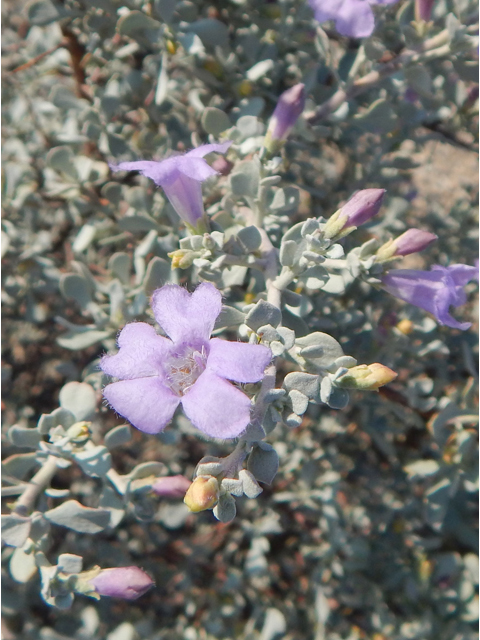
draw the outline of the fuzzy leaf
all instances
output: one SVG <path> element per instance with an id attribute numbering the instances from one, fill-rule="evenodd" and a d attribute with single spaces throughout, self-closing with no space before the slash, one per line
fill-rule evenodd
<path id="1" fill-rule="evenodd" d="M 85 507 L 75 500 L 69 500 L 59 506 L 44 513 L 44 517 L 49 521 L 55 524 L 83 533 L 95 534 L 103 530 L 109 525 L 110 517 L 110 513 L 108 510 Z"/>

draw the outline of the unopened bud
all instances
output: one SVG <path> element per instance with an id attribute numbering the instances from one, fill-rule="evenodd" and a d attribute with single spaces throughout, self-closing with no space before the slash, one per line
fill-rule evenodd
<path id="1" fill-rule="evenodd" d="M 102 596 L 117 597 L 129 600 L 134 600 L 141 596 L 155 584 L 148 574 L 136 566 L 114 568 L 101 570 L 99 574 L 90 581 L 98 594 Z"/>
<path id="2" fill-rule="evenodd" d="M 281 94 L 271 118 L 269 122 L 264 144 L 265 148 L 271 153 L 276 153 L 287 138 L 304 109 L 306 97 L 304 84 L 299 83 Z"/>
<path id="3" fill-rule="evenodd" d="M 360 365 L 350 368 L 347 373 L 338 378 L 334 384 L 338 387 L 347 389 L 370 390 L 377 390 L 378 388 L 387 384 L 396 378 L 398 374 L 384 365 L 378 363 L 374 363 L 369 365 Z"/>
<path id="4" fill-rule="evenodd" d="M 418 21 L 422 20 L 426 22 L 430 21 L 432 10 L 435 0 L 415 0 L 415 19 Z"/>
<path id="5" fill-rule="evenodd" d="M 406 319 L 402 319 L 396 326 L 396 329 L 405 335 L 410 335 L 414 330 L 414 325 L 412 321 L 408 319 L 404 318 Z"/>
<path id="6" fill-rule="evenodd" d="M 179 249 L 172 252 L 168 253 L 168 255 L 171 259 L 171 263 L 173 270 L 178 268 L 182 269 L 186 269 L 191 266 L 196 256 L 193 252 L 188 250 Z"/>
<path id="7" fill-rule="evenodd" d="M 90 428 L 91 422 L 81 421 L 74 424 L 66 430 L 66 434 L 69 441 L 73 441 L 74 443 L 79 444 L 87 440 L 91 437 L 91 430 Z"/>
<path id="8" fill-rule="evenodd" d="M 324 236 L 329 239 L 340 236 L 344 236 L 355 228 L 367 222 L 378 213 L 381 207 L 385 191 L 384 189 L 366 189 L 356 192 L 345 205 L 332 216 L 327 222 L 324 229 Z"/>
<path id="9" fill-rule="evenodd" d="M 211 164 L 212 168 L 220 174 L 224 176 L 228 176 L 235 165 L 222 156 L 218 156 Z"/>
<path id="10" fill-rule="evenodd" d="M 397 238 L 390 240 L 379 248 L 376 254 L 377 262 L 384 262 L 414 253 L 422 251 L 439 238 L 438 236 L 432 233 L 418 229 L 413 228 L 409 229 Z"/>
<path id="11" fill-rule="evenodd" d="M 168 498 L 180 498 L 184 497 L 192 482 L 182 475 L 176 475 L 174 476 L 170 476 L 157 478 L 157 479 L 151 486 L 152 491 L 158 496 Z"/>
<path id="12" fill-rule="evenodd" d="M 198 476 L 191 484 L 184 498 L 184 502 L 192 512 L 198 512 L 213 508 L 217 502 L 219 497 L 219 485 L 217 479 L 212 476 Z"/>

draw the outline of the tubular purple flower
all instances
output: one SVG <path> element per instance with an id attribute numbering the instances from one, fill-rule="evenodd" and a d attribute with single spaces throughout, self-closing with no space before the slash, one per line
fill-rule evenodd
<path id="1" fill-rule="evenodd" d="M 182 155 L 172 156 L 162 161 L 149 161 L 143 160 L 109 165 L 112 171 L 138 171 L 143 175 L 153 180 L 158 186 L 162 187 L 167 197 L 179 216 L 186 224 L 195 229 L 204 232 L 206 225 L 206 217 L 203 204 L 201 183 L 218 172 L 207 164 L 203 157 L 211 152 L 226 153 L 231 144 L 231 140 L 224 143 L 205 144 Z"/>
<path id="2" fill-rule="evenodd" d="M 260 381 L 271 358 L 271 351 L 266 346 L 224 341 L 210 336 L 222 307 L 220 292 L 211 283 L 201 283 L 191 295 L 179 285 L 168 284 L 154 292 L 151 303 L 155 319 L 170 339 L 158 335 L 153 326 L 145 323 L 130 323 L 123 328 L 118 337 L 119 353 L 103 357 L 99 366 L 104 372 L 121 380 L 105 386 L 104 396 L 113 408 L 140 430 L 151 434 L 161 432 L 171 420 L 178 405 L 182 404 L 183 410 L 194 426 L 208 436 L 220 438 L 236 438 L 245 430 L 250 420 L 251 403 L 248 396 L 228 381 L 251 383 Z"/>
<path id="3" fill-rule="evenodd" d="M 463 330 L 469 329 L 471 323 L 458 321 L 450 315 L 449 310 L 451 306 L 458 307 L 466 303 L 466 295 L 463 288 L 470 280 L 478 279 L 478 270 L 474 267 L 461 264 L 457 264 L 446 267 L 436 265 L 432 267 L 430 271 L 404 270 L 393 270 L 381 278 L 383 286 L 389 293 L 398 298 L 425 310 L 434 315 L 439 324 Z"/>
<path id="4" fill-rule="evenodd" d="M 422 20 L 426 22 L 430 20 L 433 7 L 435 0 L 415 0 L 415 17 L 417 21 Z"/>
<path id="5" fill-rule="evenodd" d="M 368 221 L 378 213 L 381 207 L 385 193 L 385 189 L 365 189 L 356 192 L 347 202 L 345 205 L 329 218 L 324 229 L 325 238 L 331 238 L 345 235 L 350 231 Z"/>
<path id="6" fill-rule="evenodd" d="M 335 21 L 335 26 L 338 32 L 343 35 L 352 37 L 361 38 L 370 36 L 374 29 L 375 23 L 372 6 L 377 5 L 388 5 L 393 4 L 399 0 L 308 0 L 309 5 L 313 9 L 316 20 L 320 23 L 331 20 Z"/>
<path id="7" fill-rule="evenodd" d="M 376 255 L 378 262 L 383 262 L 414 253 L 422 251 L 439 238 L 436 234 L 413 228 L 408 230 L 395 239 L 390 240 L 379 248 Z"/>
<path id="8" fill-rule="evenodd" d="M 101 596 L 105 596 L 122 598 L 128 600 L 134 600 L 146 593 L 155 583 L 146 572 L 135 566 L 113 568 L 101 570 L 99 574 L 90 581 L 97 593 Z"/>
<path id="9" fill-rule="evenodd" d="M 275 152 L 287 138 L 305 107 L 305 84 L 299 83 L 282 93 L 278 101 L 275 109 L 269 122 L 265 140 L 265 148 L 271 152 Z"/>
<path id="10" fill-rule="evenodd" d="M 182 475 L 174 475 L 176 476 L 159 477 L 152 485 L 152 491 L 158 496 L 165 498 L 183 498 L 191 485 L 191 481 Z"/>

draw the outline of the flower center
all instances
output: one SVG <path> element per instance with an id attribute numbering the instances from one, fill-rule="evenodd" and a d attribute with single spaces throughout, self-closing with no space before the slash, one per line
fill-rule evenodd
<path id="1" fill-rule="evenodd" d="M 205 369 L 207 357 L 206 351 L 203 345 L 200 351 L 188 345 L 183 352 L 172 355 L 168 360 L 166 366 L 166 377 L 169 385 L 173 392 L 182 397 L 196 381 Z"/>

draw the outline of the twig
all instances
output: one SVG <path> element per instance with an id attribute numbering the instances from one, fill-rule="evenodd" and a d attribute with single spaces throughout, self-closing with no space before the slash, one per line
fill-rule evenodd
<path id="1" fill-rule="evenodd" d="M 419 50 L 407 50 L 379 68 L 370 72 L 349 86 L 340 88 L 325 102 L 312 112 L 305 114 L 305 121 L 312 125 L 319 122 L 334 112 L 345 102 L 369 89 L 396 72 L 401 67 L 431 59 L 445 56 L 451 51 L 448 42 L 449 35 L 447 28 L 435 36 L 425 41 Z"/>
<path id="2" fill-rule="evenodd" d="M 21 515 L 27 515 L 29 511 L 31 511 L 39 494 L 50 482 L 57 470 L 57 458 L 54 456 L 49 456 L 45 463 L 26 485 L 26 487 L 21 496 L 15 504 L 14 513 Z"/>

